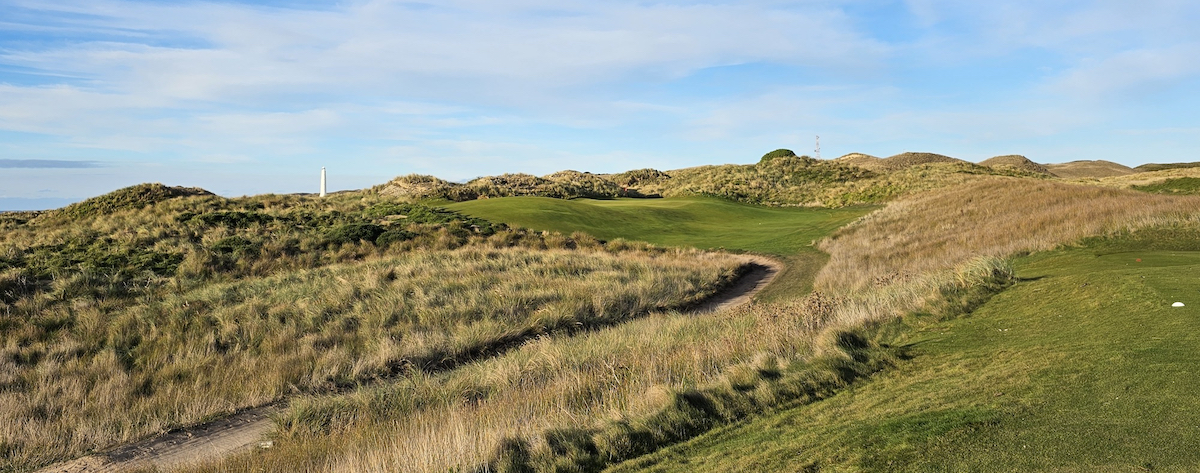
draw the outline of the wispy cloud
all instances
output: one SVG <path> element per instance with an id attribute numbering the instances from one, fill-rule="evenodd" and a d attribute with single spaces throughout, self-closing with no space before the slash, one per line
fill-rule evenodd
<path id="1" fill-rule="evenodd" d="M 70 169 L 93 168 L 102 167 L 101 163 L 94 161 L 51 160 L 47 159 L 0 159 L 0 168 L 48 169 Z"/>
<path id="2" fill-rule="evenodd" d="M 1050 140 L 1119 139 L 1117 130 L 1197 127 L 1200 98 L 1188 91 L 1200 78 L 1192 59 L 1200 54 L 1200 3 L 1172 0 L 1072 2 L 919 0 L 715 1 L 451 0 L 426 4 L 371 0 L 269 6 L 247 0 L 156 2 L 121 0 L 6 0 L 0 4 L 0 98 L 0 155 L 93 162 L 143 161 L 138 178 L 167 170 L 220 168 L 245 177 L 246 193 L 286 190 L 276 170 L 339 165 L 381 182 L 396 172 L 418 171 L 452 177 L 509 171 L 656 165 L 675 166 L 747 161 L 782 145 L 808 150 L 812 134 L 821 134 L 825 149 L 889 154 L 907 149 L 1024 152 L 1082 149 Z M 29 175 L 67 188 L 73 184 L 34 169 Z M 1178 151 L 1199 143 L 1184 134 L 1174 146 Z M 1122 149 L 1114 141 L 1087 150 Z M 115 179 L 134 178 L 109 166 Z"/>
<path id="3" fill-rule="evenodd" d="M 1099 60 L 1087 60 L 1070 69 L 1049 84 L 1055 92 L 1093 99 L 1139 97 L 1143 95 L 1169 92 L 1172 87 L 1193 78 L 1200 77 L 1200 64 L 1194 59 L 1200 56 L 1200 42 L 1160 48 L 1149 48 L 1124 51 Z"/>

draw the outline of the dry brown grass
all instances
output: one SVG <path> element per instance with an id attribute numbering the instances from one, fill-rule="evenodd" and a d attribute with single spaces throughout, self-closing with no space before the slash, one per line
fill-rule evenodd
<path id="1" fill-rule="evenodd" d="M 1134 169 L 1117 163 L 1101 160 L 1082 160 L 1065 163 L 1047 164 L 1045 166 L 1053 175 L 1066 179 L 1080 179 L 1099 178 L 1125 175 L 1135 173 Z"/>
<path id="2" fill-rule="evenodd" d="M 494 459 L 496 448 L 507 438 L 529 439 L 534 449 L 546 448 L 545 432 L 563 428 L 598 428 L 616 420 L 636 421 L 663 409 L 675 392 L 693 387 L 728 383 L 732 366 L 783 364 L 806 357 L 827 312 L 804 309 L 804 300 L 796 303 L 748 306 L 704 316 L 659 314 L 608 329 L 566 339 L 539 339 L 507 354 L 437 376 L 404 378 L 393 384 L 357 391 L 347 396 L 308 398 L 296 401 L 282 419 L 282 430 L 274 449 L 200 469 L 204 471 L 293 471 L 303 465 L 316 465 L 319 471 L 367 472 L 384 471 L 426 472 L 469 471 Z"/>
<path id="3" fill-rule="evenodd" d="M 0 335 L 0 444 L 5 464 L 26 467 L 49 463 L 245 407 L 266 403 L 296 392 L 320 392 L 391 374 L 408 365 L 419 367 L 466 359 L 495 344 L 560 329 L 603 325 L 708 296 L 721 281 L 731 279 L 739 262 L 731 257 L 688 251 L 646 252 L 641 251 L 497 249 L 478 246 L 454 251 L 413 251 L 403 255 L 204 286 L 110 311 L 86 304 L 49 306 L 32 320 L 3 319 L 7 327 Z M 49 334 L 43 327 L 65 323 L 67 328 Z"/>
<path id="4" fill-rule="evenodd" d="M 1184 178 L 1200 178 L 1200 167 L 1191 167 L 1187 168 L 1174 168 L 1151 171 L 1139 172 L 1131 174 L 1107 177 L 1096 179 L 1092 184 L 1109 187 L 1124 188 L 1128 188 L 1136 186 L 1145 186 L 1164 182 L 1171 179 Z"/>
<path id="5" fill-rule="evenodd" d="M 900 197 L 985 179 L 994 170 L 969 163 L 932 163 L 912 166 L 878 175 L 872 178 L 841 182 L 825 187 L 816 196 L 813 205 L 839 206 L 860 203 L 884 203 Z"/>
<path id="6" fill-rule="evenodd" d="M 881 158 L 860 153 L 852 153 L 836 158 L 835 162 L 851 165 L 877 172 L 889 172 L 901 170 L 915 166 L 931 164 L 963 164 L 968 162 L 938 154 L 919 152 L 905 152 L 885 158 Z"/>
<path id="7" fill-rule="evenodd" d="M 1152 195 L 1131 191 L 1046 181 L 995 177 L 988 177 L 965 185 L 915 196 L 892 203 L 885 209 L 867 216 L 820 243 L 819 247 L 831 255 L 830 262 L 817 274 L 816 287 L 821 291 L 854 292 L 891 280 L 948 270 L 980 256 L 1004 257 L 1018 252 L 1044 250 L 1086 237 L 1128 228 L 1147 226 L 1169 219 L 1195 214 L 1200 207 L 1200 199 Z"/>
<path id="8" fill-rule="evenodd" d="M 917 299 L 928 300 L 942 289 L 968 289 L 1004 267 L 978 261 L 940 278 L 926 278 L 919 284 L 903 284 L 854 297 L 831 298 L 816 294 L 786 303 L 751 305 L 703 316 L 661 314 L 573 338 L 539 339 L 507 354 L 436 376 L 407 377 L 393 384 L 356 391 L 349 395 L 298 399 L 280 419 L 274 448 L 198 468 L 192 471 L 251 471 L 420 472 L 473 471 L 493 464 L 499 447 L 515 438 L 527 442 L 529 451 L 545 461 L 568 461 L 582 452 L 558 452 L 548 437 L 563 431 L 595 435 L 602 450 L 620 451 L 621 447 L 602 443 L 623 440 L 598 434 L 615 425 L 654 431 L 648 423 L 678 401 L 678 392 L 698 392 L 747 398 L 749 403 L 768 408 L 795 400 L 772 390 L 762 379 L 765 373 L 803 372 L 815 356 L 841 356 L 830 342 L 833 333 L 884 319 L 880 309 Z M 861 319 L 868 305 L 876 319 Z M 538 471 L 552 471 L 547 464 L 539 464 Z"/>
<path id="9" fill-rule="evenodd" d="M 970 164 L 965 161 L 947 156 L 934 153 L 922 152 L 904 152 L 881 160 L 884 170 L 898 170 L 920 165 L 940 163 L 959 164 Z"/>
<path id="10" fill-rule="evenodd" d="M 1036 163 L 1021 155 L 1001 155 L 980 162 L 979 165 L 984 166 L 1001 169 L 1009 169 L 1036 174 L 1040 174 L 1049 175 L 1050 173 L 1047 168 L 1043 165 Z"/>

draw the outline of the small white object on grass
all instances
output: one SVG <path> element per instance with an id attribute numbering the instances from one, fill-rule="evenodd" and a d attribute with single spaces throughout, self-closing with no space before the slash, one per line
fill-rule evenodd
<path id="1" fill-rule="evenodd" d="M 1184 307 L 1185 305 L 1184 303 L 1180 302 L 1176 302 L 1172 304 L 1172 307 Z"/>

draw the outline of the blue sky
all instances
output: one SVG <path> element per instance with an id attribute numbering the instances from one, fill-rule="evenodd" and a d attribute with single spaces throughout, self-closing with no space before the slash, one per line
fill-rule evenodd
<path id="1" fill-rule="evenodd" d="M 329 168 L 331 189 L 363 188 L 414 172 L 456 180 L 506 172 L 547 173 L 567 169 L 606 173 L 645 167 L 669 169 L 705 164 L 753 162 L 766 151 L 784 146 L 809 155 L 819 133 L 824 159 L 855 151 L 883 157 L 905 151 L 930 151 L 974 161 L 1017 152 L 1041 163 L 1101 158 L 1126 164 L 1196 161 L 1200 135 L 1200 3 L 1189 1 L 1024 1 L 860 0 L 656 2 L 550 0 L 404 2 L 386 1 L 222 1 L 0 0 L 0 207 L 41 206 L 84 198 L 143 181 L 202 187 L 223 195 L 315 191 L 321 166 Z"/>

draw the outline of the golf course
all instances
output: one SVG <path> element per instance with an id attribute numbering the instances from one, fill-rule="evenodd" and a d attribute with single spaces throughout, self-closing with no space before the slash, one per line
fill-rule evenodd
<path id="1" fill-rule="evenodd" d="M 1200 305 L 1200 209 L 1187 166 L 1082 181 L 965 163 L 929 153 L 859 161 L 874 171 L 774 151 L 757 164 L 676 172 L 641 171 L 605 176 L 561 172 L 545 178 L 499 176 L 461 185 L 412 175 L 375 188 L 325 197 L 268 195 L 228 199 L 199 190 L 142 184 L 47 212 L 5 214 L 4 305 L 4 446 L 6 471 L 434 471 L 1190 471 L 1197 465 L 1197 309 Z M 634 178 L 651 179 L 641 197 L 581 196 Z M 771 188 L 746 178 L 792 174 Z M 729 189 L 730 196 L 687 192 L 696 186 Z M 814 205 L 806 199 L 838 193 L 837 205 Z M 787 205 L 762 205 L 762 198 L 798 199 Z"/>
<path id="2" fill-rule="evenodd" d="M 1200 1 L 748 1 L 0 0 L 0 473 L 1200 473 L 1200 5 Z"/>

